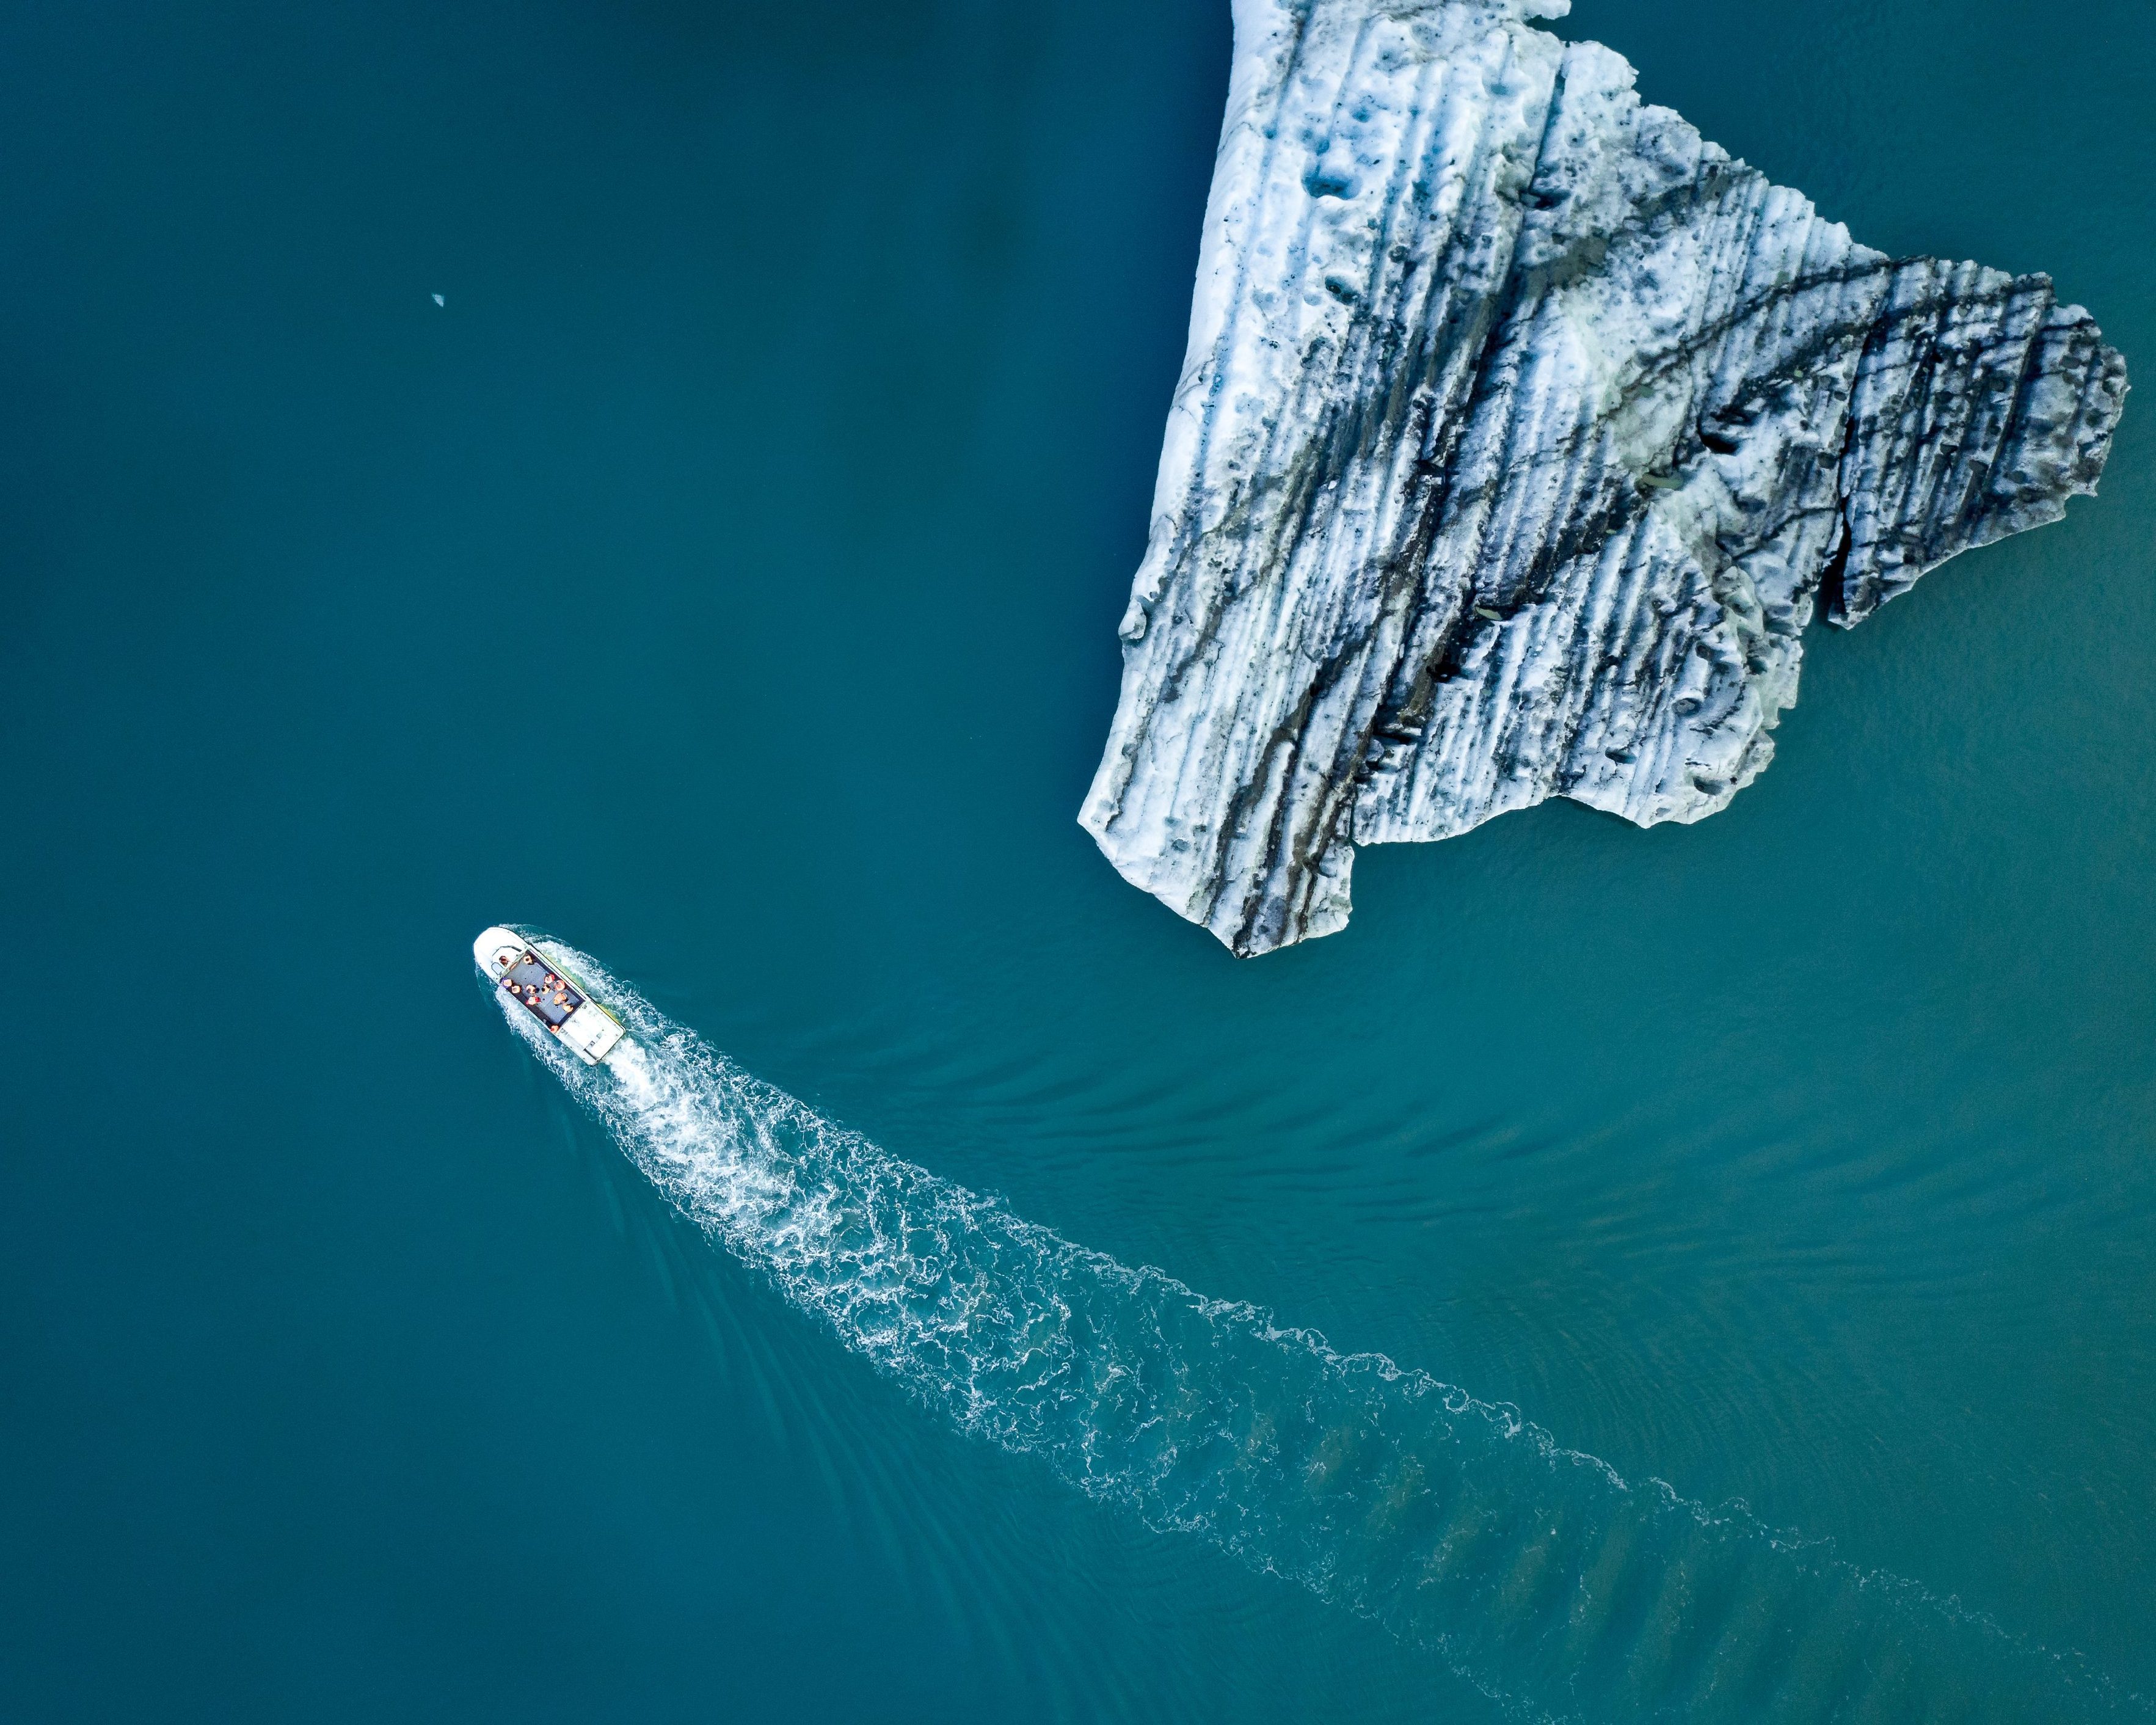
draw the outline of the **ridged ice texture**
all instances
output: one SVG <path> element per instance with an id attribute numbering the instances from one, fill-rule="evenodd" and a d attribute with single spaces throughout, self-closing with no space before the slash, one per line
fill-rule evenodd
<path id="1" fill-rule="evenodd" d="M 1201 251 L 1188 358 L 1168 422 L 1148 546 L 1123 623 L 1123 685 L 1107 748 L 1081 817 L 1121 872 L 1245 955 L 1337 930 L 1348 920 L 1353 844 L 1448 838 L 1502 812 L 1563 794 L 1645 824 L 1712 814 L 1768 764 L 1778 715 L 1796 698 L 1802 633 L 1816 609 L 1851 625 L 1954 553 L 2060 516 L 2067 495 L 2094 490 L 2127 386 L 2123 363 L 2082 309 L 2058 305 L 2048 280 L 1928 259 L 1891 261 L 1633 92 L 1632 68 L 1599 44 L 1565 44 L 1527 20 L 1563 12 L 1565 0 L 1236 0 L 1235 66 Z"/>

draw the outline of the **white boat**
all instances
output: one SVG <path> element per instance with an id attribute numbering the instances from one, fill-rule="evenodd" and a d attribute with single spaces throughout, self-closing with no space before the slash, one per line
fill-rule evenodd
<path id="1" fill-rule="evenodd" d="M 563 966 L 547 942 L 532 941 L 506 927 L 494 927 L 485 930 L 474 942 L 475 962 L 484 973 L 588 1065 L 606 1062 L 626 1035 L 622 1024 Z"/>

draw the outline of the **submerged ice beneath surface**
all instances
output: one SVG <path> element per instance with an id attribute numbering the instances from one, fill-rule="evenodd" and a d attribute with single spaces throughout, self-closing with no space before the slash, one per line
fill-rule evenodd
<path id="1" fill-rule="evenodd" d="M 1926 259 L 1892 261 L 1633 92 L 1633 69 L 1599 44 L 1563 43 L 1528 21 L 1563 13 L 1566 0 L 1235 0 L 1236 59 L 1204 227 L 1187 359 L 1167 426 L 1148 545 L 1125 618 L 1122 698 L 1081 819 L 1123 875 L 1247 955 L 1344 926 L 1354 844 L 1451 837 L 1497 814 L 1562 794 L 1646 824 L 1711 814 L 1766 767 L 1779 714 L 1795 700 L 1804 630 L 1817 610 L 1848 627 L 1955 553 L 2061 516 L 2069 495 L 2093 491 L 2126 389 L 2124 363 L 2081 308 L 2059 305 L 2048 279 Z"/>

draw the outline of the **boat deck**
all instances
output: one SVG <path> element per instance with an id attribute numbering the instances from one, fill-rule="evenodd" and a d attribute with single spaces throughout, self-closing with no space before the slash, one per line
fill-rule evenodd
<path id="1" fill-rule="evenodd" d="M 583 998 L 572 985 L 527 948 L 521 958 L 501 978 L 501 985 L 550 1027 L 557 1030 L 583 1002 Z"/>

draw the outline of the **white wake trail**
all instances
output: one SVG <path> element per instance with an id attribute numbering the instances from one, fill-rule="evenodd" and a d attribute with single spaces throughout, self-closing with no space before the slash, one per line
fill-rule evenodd
<path id="1" fill-rule="evenodd" d="M 1460 1674 L 1522 1715 L 1567 1719 L 2028 1721 L 2148 1712 L 2072 1661 L 2017 1643 L 1908 1583 L 1862 1571 L 1763 1526 L 1738 1507 L 1713 1511 L 1563 1447 L 1516 1414 L 1377 1355 L 1337 1353 L 1315 1332 L 1280 1327 L 1256 1307 L 1208 1299 L 1156 1269 L 1127 1267 L 897 1158 L 744 1071 L 662 1015 L 587 956 L 552 941 L 546 947 L 614 1009 L 632 1034 L 606 1068 L 587 1069 L 498 993 L 507 1018 L 675 1208 L 855 1351 L 967 1432 L 1033 1456 L 1089 1496 L 1133 1509 L 1153 1527 L 1191 1532 L 1438 1651 Z"/>

